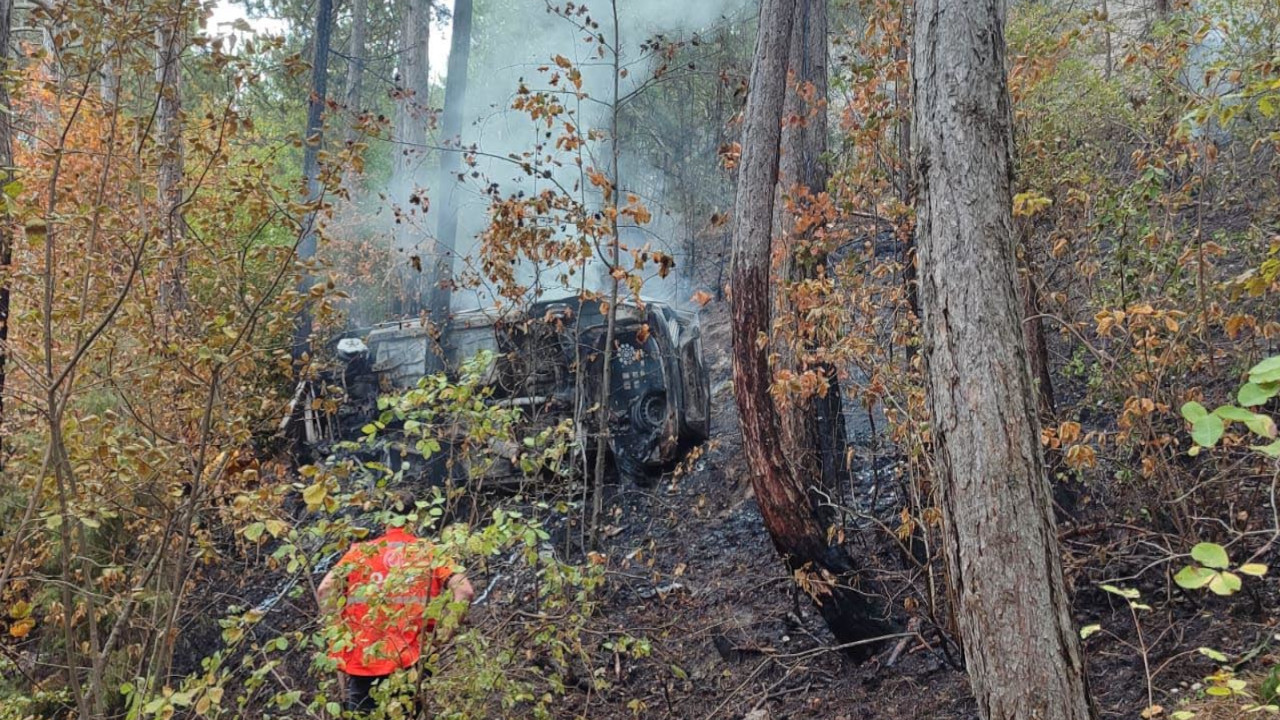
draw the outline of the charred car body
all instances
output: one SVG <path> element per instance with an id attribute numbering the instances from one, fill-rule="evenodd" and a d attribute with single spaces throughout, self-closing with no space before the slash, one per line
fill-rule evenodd
<path id="1" fill-rule="evenodd" d="M 619 475 L 644 482 L 676 463 L 687 448 L 707 439 L 710 428 L 710 392 L 697 316 L 657 301 L 618 304 L 609 392 L 601 392 L 608 318 L 599 302 L 574 297 L 536 302 L 523 311 L 496 314 L 480 311 L 456 313 L 443 333 L 416 321 L 381 325 L 360 336 L 349 335 L 336 341 L 337 367 L 330 375 L 299 387 L 291 422 L 307 445 L 322 454 L 337 441 L 359 438 L 359 428 L 377 416 L 378 395 L 413 388 L 424 375 L 446 371 L 486 350 L 496 358 L 485 374 L 485 384 L 492 389 L 492 402 L 520 408 L 530 434 L 566 419 L 580 418 L 582 446 L 588 454 L 600 451 L 590 439 L 597 435 L 598 403 L 607 403 L 610 425 L 608 450 Z M 341 386 L 343 401 L 329 414 L 315 409 L 325 386 Z M 499 463 L 489 474 L 518 476 L 513 463 Z"/>

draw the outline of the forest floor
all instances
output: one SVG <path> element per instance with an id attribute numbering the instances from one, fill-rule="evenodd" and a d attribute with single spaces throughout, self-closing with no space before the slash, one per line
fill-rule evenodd
<path id="1" fill-rule="evenodd" d="M 875 659 L 858 666 L 830 647 L 835 643 L 807 598 L 798 594 L 777 557 L 752 496 L 730 385 L 729 324 L 723 308 L 711 307 L 704 322 L 704 342 L 712 372 L 715 441 L 690 473 L 652 490 L 622 487 L 614 502 L 617 534 L 606 540 L 605 553 L 613 559 L 633 557 L 635 570 L 611 573 L 603 614 L 611 625 L 648 638 L 655 648 L 651 660 L 615 665 L 618 703 L 589 712 L 588 717 L 633 717 L 621 699 L 642 698 L 652 718 L 977 718 L 977 708 L 954 650 L 949 658 L 935 633 L 909 638 L 895 664 L 887 663 L 896 641 L 887 643 Z M 1203 705 L 1203 682 L 1218 666 L 1197 648 L 1210 647 L 1236 658 L 1250 657 L 1239 669 L 1243 674 L 1275 664 L 1280 641 L 1280 584 L 1268 579 L 1231 598 L 1183 594 L 1167 578 L 1178 568 L 1149 568 L 1139 548 L 1155 538 L 1138 527 L 1125 527 L 1089 488 L 1077 488 L 1081 508 L 1059 525 L 1077 628 L 1099 623 L 1105 629 L 1084 643 L 1092 690 L 1102 717 L 1137 717 L 1150 705 L 1193 708 L 1213 717 L 1235 717 L 1241 705 Z M 901 598 L 906 597 L 907 563 L 896 542 L 873 525 L 851 533 L 849 541 L 871 576 L 865 588 L 885 595 L 899 626 L 909 622 Z M 897 527 L 899 505 L 886 478 L 878 491 L 872 479 L 893 474 L 894 464 L 880 461 L 876 473 L 864 466 L 851 493 L 884 527 Z M 1105 581 L 1141 590 L 1150 611 L 1138 611 L 1141 635 L 1126 601 L 1098 588 Z M 1266 506 L 1240 510 L 1271 513 Z M 880 500 L 866 507 L 868 494 Z"/>
<path id="2" fill-rule="evenodd" d="M 704 342 L 714 390 L 713 440 L 684 472 L 651 488 L 617 486 L 607 501 L 602 552 L 609 568 L 594 631 L 644 638 L 652 647 L 646 658 L 622 654 L 603 659 L 609 690 L 570 694 L 562 708 L 580 718 L 628 718 L 633 717 L 763 719 L 977 718 L 977 709 L 953 645 L 949 654 L 938 631 L 926 629 L 904 641 L 893 663 L 889 660 L 899 640 L 889 641 L 875 658 L 858 666 L 832 647 L 833 641 L 811 603 L 798 593 L 775 553 L 751 493 L 730 384 L 729 325 L 725 309 L 712 304 L 704 314 Z M 1234 658 L 1248 658 L 1237 670 L 1246 674 L 1275 664 L 1280 640 L 1280 583 L 1265 578 L 1230 599 L 1181 593 L 1170 581 L 1170 563 L 1152 563 L 1143 548 L 1159 542 L 1159 536 L 1134 524 L 1117 522 L 1101 491 L 1084 488 L 1076 516 L 1059 519 L 1066 571 L 1077 626 L 1102 625 L 1085 643 L 1091 686 L 1102 717 L 1138 717 L 1151 703 L 1169 709 L 1200 706 L 1179 700 L 1203 696 L 1203 681 L 1218 665 L 1197 648 L 1210 647 Z M 922 581 L 886 528 L 896 527 L 902 502 L 895 494 L 895 462 L 883 458 L 872 464 L 864 462 L 851 493 L 866 522 L 849 528 L 848 543 L 866 569 L 863 589 L 878 595 L 899 626 L 907 627 L 909 598 L 923 598 Z M 223 615 L 226 597 L 280 604 L 263 623 L 272 633 L 299 630 L 315 619 L 306 594 L 291 599 L 281 592 L 278 572 L 264 576 L 252 557 L 239 567 L 225 567 L 210 580 L 209 611 L 193 618 L 180 637 L 188 662 L 204 655 L 219 632 L 211 619 Z M 495 570 L 472 578 L 485 597 L 472 613 L 476 627 L 499 622 L 519 601 L 521 581 Z M 1099 588 L 1104 581 L 1139 590 L 1150 610 L 1131 611 L 1126 600 Z M 302 683 L 309 674 L 310 658 L 299 652 L 282 669 Z M 1238 703 L 1229 708 L 1202 717 L 1237 717 Z M 562 524 L 552 535 L 558 546 L 569 526 Z M 1239 511 L 1271 514 L 1264 504 Z M 1276 566 L 1276 547 L 1261 561 Z"/>

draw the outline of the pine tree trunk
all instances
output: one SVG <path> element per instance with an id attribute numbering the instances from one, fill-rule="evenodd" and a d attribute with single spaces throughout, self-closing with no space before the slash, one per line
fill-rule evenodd
<path id="1" fill-rule="evenodd" d="M 435 272 L 431 279 L 432 287 L 431 312 L 437 324 L 446 323 L 451 304 L 453 279 L 453 268 L 458 227 L 458 175 L 461 164 L 462 134 L 468 83 L 468 72 L 472 31 L 473 0 L 455 0 L 453 12 L 452 33 L 441 132 L 445 149 L 441 154 L 439 176 L 437 185 L 439 201 Z"/>
<path id="2" fill-rule="evenodd" d="M 181 71 L 179 60 L 183 44 L 182 36 L 185 19 L 181 3 L 174 3 L 174 13 L 156 32 L 159 60 L 156 72 L 158 95 L 156 121 L 161 153 L 158 174 L 157 192 L 161 208 L 165 215 L 163 219 L 166 261 L 160 288 L 162 305 L 170 317 L 178 316 L 186 307 L 187 300 L 185 252 L 182 247 L 185 235 L 182 186 L 184 178 L 181 114 Z"/>
<path id="3" fill-rule="evenodd" d="M 1005 0 L 919 0 L 914 39 L 915 122 L 919 192 L 917 233 L 925 362 L 948 571 L 971 686 L 985 720 L 1089 720 L 1093 715 L 1079 642 L 1070 617 L 1039 434 L 1040 427 L 1022 329 L 1012 216 L 1012 120 L 1005 65 Z"/>
<path id="4" fill-rule="evenodd" d="M 319 203 L 322 197 L 319 169 L 319 152 L 322 144 L 323 126 L 323 113 L 327 98 L 327 83 L 333 10 L 333 0 L 318 0 L 311 87 L 304 147 L 303 174 L 307 183 L 308 203 Z M 308 272 L 304 272 L 299 280 L 298 291 L 305 300 L 296 322 L 292 356 L 296 362 L 308 353 L 313 320 L 309 303 L 305 302 L 313 280 Z M 304 220 L 297 252 L 299 262 L 306 263 L 313 259 L 316 252 L 317 242 L 315 226 L 318 220 L 318 212 L 314 208 Z"/>
<path id="5" fill-rule="evenodd" d="M 850 588 L 855 569 L 851 558 L 841 546 L 830 546 L 824 527 L 808 495 L 808 481 L 820 473 L 811 453 L 795 453 L 784 441 L 781 418 L 770 391 L 772 376 L 767 338 L 771 328 L 771 252 L 789 47 L 797 5 L 796 0 L 764 0 L 743 128 L 740 170 L 735 209 L 731 277 L 733 330 L 734 384 L 744 444 L 756 498 L 773 543 L 791 572 L 804 577 L 803 588 L 812 597 L 835 636 L 842 643 L 865 641 L 883 634 L 886 628 L 865 596 Z M 851 649 L 855 655 L 866 655 L 870 644 Z M 792 453 L 802 458 L 798 465 L 786 461 Z"/>

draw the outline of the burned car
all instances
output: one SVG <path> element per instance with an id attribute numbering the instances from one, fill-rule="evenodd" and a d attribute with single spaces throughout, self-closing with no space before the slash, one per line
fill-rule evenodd
<path id="1" fill-rule="evenodd" d="M 607 450 L 619 475 L 644 483 L 675 464 L 688 448 L 707 439 L 710 428 L 710 391 L 697 316 L 657 301 L 618 304 L 609 392 L 601 392 L 608 318 L 599 301 L 571 297 L 537 302 L 518 312 L 469 311 L 454 314 L 443 333 L 416 321 L 380 325 L 365 333 L 349 334 L 335 342 L 336 368 L 329 376 L 298 388 L 294 425 L 309 447 L 322 451 L 334 442 L 359 437 L 359 428 L 377 416 L 378 395 L 413 388 L 424 375 L 449 371 L 485 350 L 495 358 L 485 374 L 485 384 L 491 388 L 491 402 L 521 409 L 529 434 L 567 419 L 580 418 L 584 426 L 579 436 L 588 455 L 599 451 L 590 438 L 596 437 L 597 409 L 602 401 L 608 404 L 610 431 Z M 324 384 L 342 386 L 343 402 L 329 413 L 315 409 Z M 493 448 L 513 462 L 499 464 L 488 473 L 517 475 L 515 456 L 519 448 Z"/>

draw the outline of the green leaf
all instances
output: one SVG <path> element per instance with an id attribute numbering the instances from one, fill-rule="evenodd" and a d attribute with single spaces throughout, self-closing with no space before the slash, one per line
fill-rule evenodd
<path id="1" fill-rule="evenodd" d="M 1216 594 L 1224 596 L 1231 595 L 1240 590 L 1242 586 L 1241 579 L 1235 574 L 1228 572 L 1221 572 L 1209 583 L 1209 589 Z"/>
<path id="2" fill-rule="evenodd" d="M 1227 663 L 1229 660 L 1225 654 L 1211 648 L 1205 647 L 1200 647 L 1198 650 L 1201 654 L 1219 663 Z"/>
<path id="3" fill-rule="evenodd" d="M 250 541 L 256 543 L 262 536 L 266 528 L 264 522 L 255 522 L 245 528 L 243 531 L 244 536 Z"/>
<path id="4" fill-rule="evenodd" d="M 1265 385 L 1261 385 L 1250 382 L 1242 386 L 1238 392 L 1237 397 L 1239 404 L 1245 407 L 1256 407 L 1264 404 L 1276 395 L 1277 387 L 1274 383 Z"/>
<path id="5" fill-rule="evenodd" d="M 1274 665 L 1271 668 L 1267 677 L 1260 686 L 1260 699 L 1266 703 L 1273 704 L 1280 702 L 1280 665 Z"/>
<path id="6" fill-rule="evenodd" d="M 1141 597 L 1141 592 L 1135 589 L 1121 588 L 1108 584 L 1104 584 L 1099 587 L 1109 593 L 1131 600 Z"/>
<path id="7" fill-rule="evenodd" d="M 1086 639 L 1101 630 L 1102 626 L 1099 624 L 1092 624 L 1084 627 L 1079 631 L 1081 639 Z"/>
<path id="8" fill-rule="evenodd" d="M 1216 575 L 1214 571 L 1199 567 L 1193 566 L 1186 566 L 1173 577 L 1176 584 L 1185 589 L 1198 589 L 1207 585 Z"/>
<path id="9" fill-rule="evenodd" d="M 1270 439 L 1276 437 L 1277 433 L 1276 423 L 1270 416 L 1256 414 L 1253 418 L 1245 423 L 1250 430 L 1255 434 L 1261 437 Z"/>
<path id="10" fill-rule="evenodd" d="M 1189 422 L 1194 423 L 1208 415 L 1207 409 L 1199 402 L 1192 401 L 1184 404 L 1181 409 L 1181 416 Z"/>
<path id="11" fill-rule="evenodd" d="M 1280 458 L 1280 440 L 1279 440 L 1268 445 L 1262 446 L 1252 446 L 1252 449 L 1273 458 Z"/>
<path id="12" fill-rule="evenodd" d="M 1215 415 L 1207 415 L 1193 422 L 1192 433 L 1193 440 L 1200 445 L 1206 447 L 1212 447 L 1220 440 L 1224 432 L 1225 427 L 1222 419 Z"/>
<path id="13" fill-rule="evenodd" d="M 1249 370 L 1249 378 L 1250 382 L 1258 384 L 1269 383 L 1280 381 L 1280 356 L 1274 356 L 1259 363 Z"/>
<path id="14" fill-rule="evenodd" d="M 1227 568 L 1230 564 L 1227 552 L 1222 546 L 1215 543 L 1202 542 L 1193 547 L 1190 554 L 1193 559 L 1208 568 L 1223 569 Z"/>
<path id="15" fill-rule="evenodd" d="M 316 483 L 307 487 L 303 492 L 303 498 L 310 510 L 318 509 L 323 503 L 327 495 L 327 490 L 323 484 Z"/>
<path id="16" fill-rule="evenodd" d="M 1256 577 L 1261 577 L 1266 575 L 1268 568 L 1266 564 L 1252 563 L 1248 563 L 1240 566 L 1237 570 L 1241 573 Z"/>
<path id="17" fill-rule="evenodd" d="M 1243 422 L 1247 423 L 1257 417 L 1256 413 L 1239 407 L 1229 405 L 1225 405 L 1216 409 L 1213 414 L 1224 420 L 1230 421 Z"/>
<path id="18" fill-rule="evenodd" d="M 1211 686 L 1205 690 L 1207 695 L 1218 697 L 1228 697 L 1232 694 L 1230 689 L 1222 686 Z"/>

